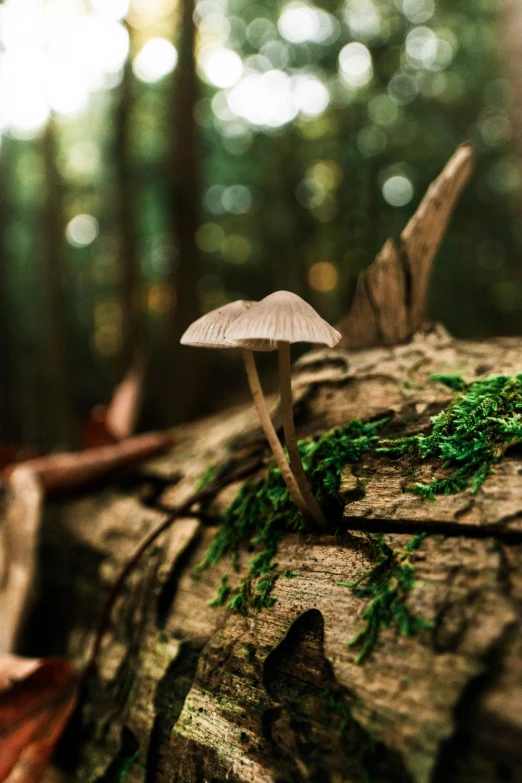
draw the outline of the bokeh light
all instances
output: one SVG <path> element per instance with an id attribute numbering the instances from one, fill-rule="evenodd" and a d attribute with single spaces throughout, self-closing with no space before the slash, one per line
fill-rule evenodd
<path id="1" fill-rule="evenodd" d="M 419 92 L 419 88 L 415 79 L 409 75 L 400 73 L 393 76 L 388 85 L 388 93 L 392 101 L 393 101 L 399 105 L 406 105 L 412 102 L 417 96 Z"/>
<path id="2" fill-rule="evenodd" d="M 406 53 L 409 60 L 412 65 L 430 70 L 437 71 L 442 70 L 450 64 L 453 58 L 456 45 L 456 40 L 453 34 L 447 31 L 444 37 L 438 37 L 436 33 L 430 28 L 424 26 L 420 26 L 412 29 L 408 34 L 406 40 Z"/>
<path id="3" fill-rule="evenodd" d="M 372 77 L 373 72 L 372 59 L 369 49 L 363 44 L 359 42 L 352 42 L 343 47 L 339 55 L 339 63 L 342 76 L 348 84 L 354 87 L 361 87 L 366 85 Z"/>
<path id="4" fill-rule="evenodd" d="M 278 69 L 271 69 L 263 73 L 248 73 L 227 95 L 228 108 L 237 116 L 242 117 L 255 127 L 277 128 L 290 122 L 300 113 L 306 116 L 317 116 L 325 110 L 329 103 L 330 98 L 328 90 L 320 78 L 312 74 L 304 73 L 291 76 Z"/>
<path id="5" fill-rule="evenodd" d="M 251 243 L 247 237 L 237 234 L 233 234 L 224 238 L 221 244 L 221 254 L 225 260 L 232 264 L 240 265 L 245 263 L 249 259 L 251 251 Z"/>
<path id="6" fill-rule="evenodd" d="M 433 16 L 435 9 L 434 0 L 399 0 L 401 11 L 412 24 L 422 24 L 428 21 Z"/>
<path id="7" fill-rule="evenodd" d="M 379 11 L 375 4 L 372 0 L 349 0 L 346 6 L 345 13 L 345 17 L 348 25 L 353 36 L 363 41 L 369 41 L 379 36 L 381 29 L 381 23 Z"/>
<path id="8" fill-rule="evenodd" d="M 336 32 L 337 24 L 335 19 L 328 13 L 309 4 L 296 0 L 287 4 L 283 9 L 278 22 L 279 31 L 283 38 L 292 43 L 298 44 L 308 42 L 321 43 L 331 39 Z"/>
<path id="9" fill-rule="evenodd" d="M 414 189 L 410 180 L 405 175 L 395 175 L 388 178 L 384 183 L 382 189 L 383 196 L 387 203 L 395 207 L 402 207 L 409 203 L 413 197 L 414 193 Z"/>
<path id="10" fill-rule="evenodd" d="M 312 75 L 295 76 L 292 83 L 293 95 L 297 106 L 304 115 L 313 116 L 320 114 L 327 108 L 329 101 L 329 91 L 320 79 Z"/>
<path id="11" fill-rule="evenodd" d="M 128 9 L 128 0 L 94 0 L 88 7 L 76 0 L 65 3 L 59 0 L 18 0 L 0 6 L 0 128 L 9 129 L 16 138 L 29 139 L 37 135 L 53 111 L 65 118 L 77 116 L 86 110 L 91 93 L 116 85 L 129 52 L 129 33 L 121 22 Z"/>
<path id="12" fill-rule="evenodd" d="M 134 60 L 133 67 L 134 72 L 139 79 L 144 82 L 151 83 L 155 82 L 168 75 L 175 69 L 178 59 L 177 49 L 166 39 L 159 37 L 148 39 Z"/>
<path id="13" fill-rule="evenodd" d="M 337 268 L 330 262 L 326 261 L 319 261 L 312 265 L 308 271 L 308 277 L 310 286 L 315 290 L 321 292 L 328 292 L 333 290 L 338 285 L 339 275 Z"/>
<path id="14" fill-rule="evenodd" d="M 204 75 L 208 82 L 217 87 L 224 88 L 229 88 L 236 84 L 241 77 L 243 70 L 242 60 L 237 53 L 229 49 L 223 48 L 216 49 L 204 50 L 200 55 L 199 60 L 199 64 Z"/>
<path id="15" fill-rule="evenodd" d="M 199 248 L 205 252 L 209 253 L 218 251 L 224 238 L 224 231 L 222 227 L 215 223 L 206 223 L 199 227 L 196 233 L 196 242 Z"/>
<path id="16" fill-rule="evenodd" d="M 66 236 L 69 243 L 76 247 L 85 247 L 91 244 L 98 237 L 99 231 L 99 226 L 97 221 L 93 216 L 86 214 L 79 214 L 70 221 L 66 228 Z"/>
<path id="17" fill-rule="evenodd" d="M 130 0 L 90 0 L 90 3 L 94 10 L 102 16 L 114 21 L 122 21 L 126 16 L 130 7 Z"/>
<path id="18" fill-rule="evenodd" d="M 382 130 L 375 126 L 368 126 L 361 129 L 357 135 L 357 146 L 360 152 L 366 157 L 370 157 L 382 153 L 386 148 L 387 144 L 387 140 L 386 136 Z"/>
<path id="19" fill-rule="evenodd" d="M 148 310 L 157 315 L 164 315 L 170 312 L 175 306 L 176 298 L 174 288 L 170 285 L 164 282 L 153 285 L 149 288 L 147 296 L 147 306 Z"/>

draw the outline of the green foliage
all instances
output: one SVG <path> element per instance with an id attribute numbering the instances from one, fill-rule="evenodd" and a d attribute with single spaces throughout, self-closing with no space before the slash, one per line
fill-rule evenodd
<path id="1" fill-rule="evenodd" d="M 204 472 L 200 477 L 196 483 L 196 491 L 199 492 L 207 488 L 217 477 L 220 471 L 220 465 L 215 463 L 208 466 Z"/>
<path id="2" fill-rule="evenodd" d="M 228 582 L 223 581 L 213 605 L 222 604 L 228 598 L 228 606 L 246 616 L 251 607 L 255 612 L 274 604 L 271 593 L 278 575 L 274 561 L 279 541 L 286 533 L 306 530 L 305 522 L 291 500 L 278 468 L 274 464 L 260 482 L 248 481 L 242 486 L 233 502 L 223 514 L 220 526 L 199 568 L 203 569 L 217 563 L 227 555 L 234 556 L 241 544 L 248 542 L 261 547 L 250 563 L 248 573 L 235 590 L 229 593 Z M 358 461 L 378 440 L 378 431 L 386 420 L 369 423 L 354 420 L 346 426 L 333 429 L 316 440 L 309 439 L 299 443 L 300 454 L 313 491 L 327 518 L 333 521 L 338 518 L 343 505 L 339 490 L 342 469 L 346 464 Z M 293 572 L 285 572 L 285 576 L 291 578 Z M 257 585 L 253 586 L 253 581 L 258 579 Z"/>
<path id="3" fill-rule="evenodd" d="M 376 452 L 398 458 L 406 454 L 414 454 L 423 460 L 429 458 L 440 458 L 444 468 L 452 471 L 447 477 L 435 479 L 428 484 L 416 483 L 409 486 L 408 490 L 428 499 L 434 499 L 436 495 L 448 495 L 464 490 L 470 486 L 473 493 L 477 492 L 485 480 L 492 472 L 492 467 L 500 458 L 507 447 L 522 440 L 522 375 L 511 376 L 497 375 L 471 384 L 448 408 L 432 418 L 433 427 L 430 436 L 418 435 L 382 442 Z"/>
<path id="4" fill-rule="evenodd" d="M 410 637 L 420 630 L 433 628 L 433 623 L 411 613 L 405 603 L 408 593 L 414 588 L 414 568 L 407 558 L 417 550 L 427 534 L 423 533 L 413 537 L 401 551 L 396 551 L 387 545 L 380 534 L 371 537 L 379 559 L 378 563 L 353 583 L 337 582 L 338 585 L 352 589 L 357 597 L 370 599 L 362 615 L 365 625 L 348 644 L 352 646 L 361 644 L 361 650 L 356 659 L 356 663 L 361 663 L 375 647 L 380 630 L 388 627 L 393 621 L 399 628 L 401 633 Z"/>
<path id="5" fill-rule="evenodd" d="M 449 388 L 454 391 L 461 391 L 465 389 L 466 384 L 461 375 L 459 374 L 432 374 L 432 379 L 441 383 L 445 385 Z"/>
<path id="6" fill-rule="evenodd" d="M 230 593 L 231 589 L 228 583 L 228 574 L 225 573 L 222 577 L 221 582 L 217 595 L 212 599 L 206 602 L 210 606 L 220 606 L 224 605 Z"/>

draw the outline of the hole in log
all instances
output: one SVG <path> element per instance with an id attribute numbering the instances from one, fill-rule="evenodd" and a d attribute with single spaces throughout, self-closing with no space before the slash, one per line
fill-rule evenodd
<path id="1" fill-rule="evenodd" d="M 368 779 L 380 783 L 407 783 L 411 779 L 399 757 L 369 735 L 352 716 L 354 696 L 336 681 L 331 664 L 324 655 L 324 623 L 322 614 L 313 608 L 294 621 L 284 641 L 266 658 L 263 675 L 264 686 L 275 703 L 265 711 L 263 718 L 263 730 L 266 741 L 270 746 L 269 753 L 275 765 L 274 778 L 284 783 L 305 779 L 322 783 L 339 779 L 361 783 Z"/>

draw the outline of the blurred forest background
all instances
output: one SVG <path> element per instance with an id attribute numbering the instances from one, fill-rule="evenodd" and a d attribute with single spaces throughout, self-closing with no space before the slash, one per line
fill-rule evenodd
<path id="1" fill-rule="evenodd" d="M 436 266 L 430 312 L 458 337 L 521 333 L 522 300 L 521 164 L 522 139 L 522 9 L 516 0 L 108 0 L 5 0 L 0 6 L 0 444 L 28 445 L 41 451 L 77 445 L 92 406 L 106 400 L 140 346 L 148 363 L 142 427 L 163 427 L 222 405 L 245 386 L 234 353 L 179 348 L 179 335 L 199 314 L 235 298 L 260 298 L 281 287 L 302 295 L 333 323 L 348 310 L 358 273 L 368 265 L 387 237 L 397 237 L 428 186 L 461 141 L 472 140 L 478 165 L 451 225 Z"/>

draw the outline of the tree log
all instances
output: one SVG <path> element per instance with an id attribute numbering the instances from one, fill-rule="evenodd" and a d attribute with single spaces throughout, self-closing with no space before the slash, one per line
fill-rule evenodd
<path id="1" fill-rule="evenodd" d="M 239 483 L 224 488 L 207 506 L 174 523 L 138 565 L 117 604 L 102 650 L 98 674 L 86 687 L 79 715 L 64 745 L 61 763 L 75 769 L 74 781 L 161 783 L 305 781 L 459 781 L 522 781 L 522 464 L 516 447 L 508 450 L 476 495 L 467 490 L 431 502 L 406 491 L 413 459 L 392 459 L 373 450 L 343 471 L 341 490 L 344 508 L 337 535 L 289 534 L 279 544 L 273 606 L 243 616 L 226 607 L 207 605 L 216 595 L 225 572 L 236 585 L 258 545 L 240 547 L 238 575 L 228 559 L 203 571 L 196 569 L 216 531 L 215 519 L 237 493 Z M 126 478 L 87 495 L 48 502 L 42 531 L 40 598 L 28 624 L 27 654 L 66 654 L 83 664 L 106 596 L 117 574 L 144 535 L 166 516 L 167 508 L 183 503 L 210 464 L 239 465 L 257 454 L 269 459 L 250 405 L 175 430 L 176 447 Z M 375 348 L 348 355 L 344 350 L 318 350 L 303 356 L 294 369 L 298 436 L 313 437 L 357 417 L 367 421 L 387 417 L 386 433 L 395 436 L 430 431 L 430 417 L 446 408 L 456 394 L 431 376 L 459 372 L 468 383 L 494 373 L 515 374 L 520 366 L 521 339 L 496 339 L 481 344 L 454 340 L 438 327 L 399 347 Z M 393 623 L 381 630 L 370 654 L 358 664 L 359 647 L 347 645 L 364 626 L 368 599 L 338 583 L 354 582 L 377 564 L 373 536 L 378 532 L 397 553 L 420 531 L 429 534 L 407 558 L 414 569 L 414 584 L 403 600 L 412 616 L 425 618 L 425 628 L 408 637 Z M 416 465 L 422 478 L 439 474 L 441 467 L 432 459 Z"/>

